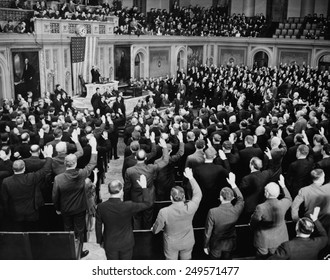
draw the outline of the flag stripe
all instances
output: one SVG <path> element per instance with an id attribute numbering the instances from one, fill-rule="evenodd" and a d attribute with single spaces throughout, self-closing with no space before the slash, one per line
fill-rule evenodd
<path id="1" fill-rule="evenodd" d="M 81 75 L 86 83 L 90 82 L 90 71 L 93 64 L 95 64 L 97 43 L 98 41 L 96 36 L 88 36 L 86 37 L 73 37 L 71 42 L 76 41 L 81 42 L 78 48 L 76 45 L 74 50 L 73 48 L 73 44 L 71 44 L 72 49 L 71 50 L 72 55 L 71 58 L 72 64 L 73 86 L 73 91 L 77 94 L 81 94 L 81 84 L 78 76 Z M 78 54 L 80 55 L 78 58 L 77 50 L 80 46 L 81 53 Z M 74 40 L 78 38 L 79 39 L 85 39 L 83 40 Z M 81 59 L 82 55 L 84 57 Z"/>

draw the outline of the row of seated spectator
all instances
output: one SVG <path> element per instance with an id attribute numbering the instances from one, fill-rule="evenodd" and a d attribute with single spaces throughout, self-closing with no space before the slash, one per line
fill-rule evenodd
<path id="1" fill-rule="evenodd" d="M 196 6 L 194 7 L 191 6 L 187 7 L 178 7 L 170 12 L 164 10 L 152 8 L 145 18 L 143 13 L 139 13 L 137 8 L 125 9 L 115 13 L 119 18 L 119 24 L 116 34 L 135 34 L 139 35 L 143 34 L 152 35 L 172 35 L 195 36 L 215 36 L 238 37 L 259 37 L 266 27 L 266 22 L 265 18 L 262 14 L 248 19 L 244 14 L 241 14 L 229 16 L 223 13 L 222 7 L 213 7 L 206 9 L 204 7 Z"/>
<path id="2" fill-rule="evenodd" d="M 104 4 L 97 7 L 78 5 L 71 0 L 69 3 L 64 3 L 60 7 L 56 8 L 47 7 L 45 0 L 37 3 L 33 5 L 34 15 L 26 24 L 31 26 L 26 29 L 32 32 L 34 18 L 68 19 L 75 20 L 88 20 L 107 21 L 109 16 L 114 15 L 119 17 L 119 25 L 115 30 L 115 34 L 160 35 L 206 36 L 245 37 L 259 37 L 264 35 L 267 28 L 267 23 L 263 14 L 249 18 L 242 14 L 235 14 L 228 16 L 225 12 L 224 8 L 220 6 L 207 8 L 196 6 L 182 7 L 174 5 L 172 12 L 153 8 L 145 15 L 139 11 L 137 7 L 127 8 L 122 8 L 117 5 Z M 20 1 L 16 0 L 14 7 L 21 7 Z"/>
<path id="3" fill-rule="evenodd" d="M 307 203 L 303 188 L 315 181 L 318 188 L 329 181 L 329 104 L 328 93 L 330 84 L 328 71 L 323 71 L 293 64 L 270 68 L 250 68 L 243 66 L 207 66 L 193 67 L 185 72 L 181 69 L 175 77 L 149 81 L 150 90 L 154 87 L 154 92 L 145 98 L 148 106 L 142 108 L 142 102 L 138 102 L 133 117 L 126 125 L 124 133 L 125 155 L 123 166 L 123 199 L 143 203 L 141 186 L 146 187 L 143 180 L 136 181 L 143 173 L 147 178 L 148 189 L 155 191 L 157 200 L 167 200 L 170 196 L 180 203 L 185 198 L 193 202 L 196 213 L 193 222 L 194 226 L 206 226 L 206 237 L 212 232 L 209 209 L 217 206 L 220 190 L 224 199 L 230 201 L 235 195 L 239 203 L 239 211 L 232 218 L 231 225 L 235 225 L 238 221 L 246 223 L 251 219 L 252 230 L 256 232 L 254 244 L 262 258 L 266 257 L 288 239 L 283 217 L 292 204 L 292 219 L 300 221 L 297 209 L 304 199 Z M 96 92 L 91 101 L 94 108 L 93 112 L 76 112 L 70 108 L 63 90 L 57 86 L 54 99 L 46 95 L 35 108 L 31 102 L 24 102 L 25 97 L 13 102 L 6 100 L 1 113 L 1 135 L 2 145 L 0 170 L 3 180 L 1 196 L 5 219 L 11 226 L 24 225 L 26 208 L 19 209 L 20 220 L 9 210 L 16 206 L 14 200 L 8 199 L 11 194 L 7 183 L 14 178 L 11 173 L 18 171 L 16 157 L 31 158 L 31 151 L 38 161 L 42 159 L 35 152 L 36 145 L 42 146 L 56 137 L 55 151 L 60 154 L 58 142 L 73 140 L 76 150 L 78 143 L 85 148 L 83 154 L 84 164 L 77 166 L 83 168 L 90 158 L 88 139 L 92 133 L 96 136 L 100 155 L 109 150 L 109 139 L 115 138 L 114 142 L 118 141 L 116 125 L 122 122 L 125 115 L 120 93 L 114 103 L 107 104 L 107 97 Z M 281 179 L 284 198 L 279 200 L 276 224 L 271 215 L 263 221 L 262 208 L 265 201 L 277 199 L 280 188 L 277 184 L 281 174 L 285 175 L 285 182 Z M 147 210 L 134 215 L 134 229 L 150 229 L 154 222 L 152 205 L 153 199 L 142 207 Z M 165 112 L 159 112 L 152 103 L 157 94 L 156 89 L 163 95 L 169 94 L 171 83 L 174 97 Z M 323 201 L 319 218 L 324 228 L 329 231 L 329 196 L 321 189 Z M 153 228 L 155 233 L 169 225 L 161 211 Z M 270 225 L 276 241 L 261 245 L 259 235 L 268 240 Z M 193 213 L 188 218 L 183 215 L 180 230 L 185 225 L 190 232 Z M 98 205 L 97 242 L 101 244 L 100 217 L 102 209 Z M 121 193 L 120 184 L 116 182 L 108 186 L 112 195 Z M 42 190 L 45 200 L 52 189 L 52 184 L 44 184 Z M 207 253 L 216 254 L 212 242 L 204 245 Z M 178 188 L 172 193 L 171 188 L 177 184 L 176 174 L 180 176 L 182 189 Z M 192 95 L 201 101 L 194 110 Z M 185 167 L 192 168 L 186 172 L 187 181 L 181 177 Z M 37 210 L 33 209 L 33 223 L 38 221 Z M 234 227 L 228 237 L 235 243 Z M 53 199 L 58 211 L 58 198 L 56 194 Z M 304 214 L 312 213 L 313 203 Z M 104 168 L 104 162 L 101 158 L 99 168 Z M 131 230 L 131 220 L 129 219 L 127 230 Z M 67 166 L 62 163 L 59 169 L 64 170 Z M 264 197 L 264 186 L 269 193 Z M 116 216 L 115 222 L 124 222 Z M 179 250 L 177 243 L 173 250 Z M 267 222 L 267 230 L 262 226 Z M 127 242 L 121 239 L 118 244 Z M 77 136 L 78 130 L 83 135 Z M 115 227 L 106 226 L 107 230 Z M 73 145 L 66 144 L 67 149 Z M 236 174 L 236 178 L 228 173 Z M 40 161 L 39 168 L 43 166 Z"/>
<path id="4" fill-rule="evenodd" d="M 9 33 L 30 33 L 31 30 L 33 33 L 33 30 L 30 25 L 27 25 L 25 21 L 21 21 L 17 24 L 13 24 L 15 23 L 11 20 L 8 20 L 7 24 L 3 25 L 3 27 L 2 28 L 0 24 L 0 32 Z"/>

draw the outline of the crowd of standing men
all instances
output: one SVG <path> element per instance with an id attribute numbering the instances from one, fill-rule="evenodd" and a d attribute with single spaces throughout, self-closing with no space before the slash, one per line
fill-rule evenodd
<path id="1" fill-rule="evenodd" d="M 190 259 L 195 241 L 193 227 L 205 227 L 205 253 L 213 259 L 232 259 L 236 246 L 236 223 L 249 223 L 254 233 L 254 244 L 258 258 L 311 259 L 317 258 L 319 251 L 327 245 L 330 225 L 330 187 L 329 102 L 328 97 L 330 81 L 328 72 L 297 65 L 282 65 L 272 68 L 251 68 L 231 65 L 218 67 L 212 66 L 193 67 L 186 72 L 179 71 L 176 77 L 151 80 L 150 94 L 135 107 L 132 118 L 127 121 L 122 94 L 118 93 L 116 101 L 108 103 L 108 96 L 97 91 L 92 99 L 93 111 L 76 112 L 72 106 L 65 108 L 60 86 L 54 96 L 46 97 L 33 106 L 22 97 L 15 101 L 5 100 L 1 112 L 0 132 L 1 136 L 0 166 L 1 184 L 1 227 L 6 230 L 21 231 L 40 230 L 38 211 L 44 202 L 53 202 L 56 210 L 63 218 L 65 230 L 73 229 L 80 240 L 84 240 L 86 209 L 90 215 L 96 215 L 96 241 L 103 246 L 109 259 L 131 259 L 134 246 L 133 229 L 150 229 L 156 234 L 163 230 L 165 258 L 170 259 Z M 124 125 L 124 144 L 123 182 L 116 180 L 109 183 L 110 200 L 100 203 L 98 188 L 103 179 L 109 158 L 118 159 L 117 150 L 119 128 Z M 298 240 L 289 241 L 285 220 L 291 218 L 295 221 Z M 154 201 L 172 201 L 170 206 L 162 208 L 154 220 Z M 95 198 L 89 188 L 93 186 L 91 172 L 96 165 L 98 169 Z M 158 110 L 154 100 L 168 103 L 164 110 Z"/>

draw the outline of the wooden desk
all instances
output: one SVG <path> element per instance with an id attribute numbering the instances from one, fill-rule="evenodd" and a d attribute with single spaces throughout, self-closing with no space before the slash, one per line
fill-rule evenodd
<path id="1" fill-rule="evenodd" d="M 101 94 L 105 92 L 107 90 L 105 89 L 114 90 L 118 90 L 118 86 L 119 82 L 117 81 L 113 81 L 108 83 L 102 84 L 85 84 L 87 90 L 87 94 L 85 98 L 90 100 L 92 96 L 96 91 L 96 88 L 100 88 L 100 92 Z"/>

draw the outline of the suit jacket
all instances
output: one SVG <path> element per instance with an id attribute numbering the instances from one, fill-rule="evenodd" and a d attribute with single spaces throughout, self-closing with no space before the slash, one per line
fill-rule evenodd
<path id="1" fill-rule="evenodd" d="M 326 246 L 327 242 L 327 236 L 326 232 L 318 220 L 314 222 L 315 226 L 314 234 L 308 238 L 295 237 L 295 238 L 289 241 L 282 243 L 277 249 L 274 255 L 273 255 L 268 259 L 283 260 L 317 260 L 319 252 Z"/>
<path id="2" fill-rule="evenodd" d="M 38 208 L 42 203 L 41 191 L 37 189 L 38 183 L 44 178 L 47 173 L 50 173 L 51 169 L 51 158 L 47 158 L 44 167 L 36 172 L 33 172 L 25 174 L 15 174 L 3 180 L 2 189 L 2 200 L 6 214 L 10 219 L 18 222 L 23 221 L 37 221 L 39 217 Z"/>
<path id="3" fill-rule="evenodd" d="M 65 156 L 66 158 L 67 154 L 57 154 L 57 156 L 53 158 L 52 167 L 53 174 L 55 174 L 55 176 L 65 172 L 65 171 L 66 168 L 64 164 Z M 84 154 L 83 150 L 79 142 L 78 141 L 75 145 L 77 149 L 77 152 L 74 153 L 78 160 Z"/>
<path id="4" fill-rule="evenodd" d="M 19 152 L 22 159 L 29 158 L 31 155 L 30 150 L 31 144 L 27 143 L 22 143 L 18 145 L 14 148 L 14 152 Z"/>
<path id="5" fill-rule="evenodd" d="M 63 140 L 55 139 L 50 142 L 46 143 L 46 146 L 51 145 L 52 145 L 54 150 L 53 151 L 53 157 L 57 156 L 56 145 Z M 66 141 L 67 147 L 67 151 L 76 151 L 76 147 L 75 144 L 74 144 L 67 142 Z M 40 147 L 42 147 L 44 146 L 44 142 L 43 138 L 41 138 L 39 144 Z"/>
<path id="6" fill-rule="evenodd" d="M 212 256 L 216 258 L 220 257 L 222 251 L 231 251 L 235 249 L 236 245 L 236 231 L 235 226 L 240 215 L 244 207 L 244 202 L 242 194 L 238 188 L 234 188 L 237 198 L 235 205 L 231 203 L 221 204 L 217 207 L 209 210 L 206 221 L 205 228 L 204 248 L 209 248 Z"/>
<path id="7" fill-rule="evenodd" d="M 182 173 L 183 172 L 186 162 L 188 156 L 192 154 L 196 151 L 195 142 L 192 141 L 190 142 L 185 143 L 184 149 L 184 153 L 180 159 L 179 162 L 179 169 Z"/>
<path id="8" fill-rule="evenodd" d="M 193 217 L 198 208 L 200 202 L 202 197 L 202 193 L 198 184 L 194 177 L 190 182 L 192 186 L 193 193 L 192 198 L 189 202 L 179 201 L 181 202 L 173 202 L 173 204 L 167 207 L 161 209 L 158 214 L 157 218 L 153 226 L 153 233 L 156 234 L 162 230 L 164 230 L 163 236 L 165 248 L 176 248 L 177 250 L 181 250 L 189 248 L 192 248 L 195 242 L 193 228 L 192 223 Z"/>
<path id="9" fill-rule="evenodd" d="M 248 175 L 250 171 L 249 166 L 250 160 L 254 157 L 259 157 L 262 161 L 264 157 L 261 149 L 256 147 L 246 147 L 246 148 L 239 151 L 240 161 L 240 165 L 239 163 L 240 168 L 238 174 L 237 174 L 239 178 L 243 178 L 244 176 Z"/>
<path id="10" fill-rule="evenodd" d="M 316 168 L 320 168 L 324 171 L 325 175 L 325 183 L 329 183 L 330 181 L 330 157 L 328 158 L 324 158 L 318 162 L 317 162 L 315 166 Z"/>
<path id="11" fill-rule="evenodd" d="M 196 167 L 201 164 L 205 162 L 204 153 L 204 152 L 200 150 L 196 150 L 194 153 L 188 156 L 186 162 L 185 167 L 193 168 Z"/>
<path id="12" fill-rule="evenodd" d="M 98 70 L 94 69 L 91 70 L 92 79 L 91 83 L 100 83 L 100 76 L 101 76 Z"/>
<path id="13" fill-rule="evenodd" d="M 238 188 L 242 191 L 243 196 L 245 200 L 244 216 L 249 219 L 255 210 L 257 205 L 265 201 L 264 193 L 264 189 L 268 182 L 269 183 L 273 173 L 272 169 L 268 169 L 263 171 L 256 171 L 251 173 L 243 178 Z"/>
<path id="14" fill-rule="evenodd" d="M 220 190 L 228 185 L 227 179 L 229 172 L 223 167 L 219 165 L 212 163 L 202 163 L 193 169 L 193 173 L 195 178 L 199 185 L 202 191 L 203 197 L 194 219 L 194 226 L 204 226 L 206 217 L 209 210 L 210 209 L 219 205 L 219 199 Z"/>
<path id="15" fill-rule="evenodd" d="M 307 121 L 304 117 L 300 117 L 296 122 L 294 126 L 294 130 L 295 134 L 300 133 L 302 133 L 303 130 L 306 130 L 307 125 Z"/>
<path id="16" fill-rule="evenodd" d="M 96 232 L 96 243 L 101 244 L 104 240 L 104 247 L 106 251 L 117 250 L 124 250 L 132 248 L 134 245 L 134 238 L 132 226 L 132 216 L 138 212 L 149 208 L 152 204 L 152 199 L 148 189 L 143 189 L 142 202 L 123 201 L 118 198 L 109 198 L 109 200 L 98 205 L 96 213 L 96 224 L 95 228 Z M 104 229 L 102 232 L 102 223 L 104 225 Z"/>
<path id="17" fill-rule="evenodd" d="M 56 176 L 54 182 L 52 198 L 54 203 L 55 209 L 66 215 L 74 215 L 84 211 L 87 209 L 87 203 L 85 191 L 85 180 L 90 174 L 93 169 L 96 165 L 97 159 L 97 154 L 92 154 L 89 164 L 83 169 L 73 169 L 67 170 L 63 173 Z"/>
<path id="18" fill-rule="evenodd" d="M 287 188 L 284 188 L 284 198 L 280 200 L 276 198 L 267 199 L 264 203 L 258 205 L 256 209 L 251 218 L 251 226 L 254 230 L 254 246 L 258 248 L 276 248 L 282 243 L 288 240 L 288 233 L 287 228 L 285 222 L 285 215 L 290 206 L 291 206 L 292 200 L 291 196 Z"/>
<path id="19" fill-rule="evenodd" d="M 167 165 L 169 161 L 169 157 L 167 147 L 163 151 L 163 159 L 154 164 L 137 163 L 136 165 L 127 169 L 125 174 L 124 185 L 124 201 L 131 200 L 135 202 L 142 202 L 142 189 L 137 182 L 142 174 L 146 176 L 147 180 L 147 187 L 151 189 L 151 192 L 154 192 L 154 181 L 156 177 L 156 172 Z"/>
<path id="20" fill-rule="evenodd" d="M 298 159 L 290 165 L 286 176 L 286 184 L 293 198 L 295 198 L 301 188 L 312 183 L 311 180 L 310 176 L 310 172 L 312 171 L 314 164 L 312 159 L 311 158 L 308 158 L 304 159 Z"/>
<path id="21" fill-rule="evenodd" d="M 173 186 L 175 186 L 175 165 L 184 153 L 184 142 L 180 143 L 179 149 L 177 153 L 169 157 L 169 163 L 164 167 L 158 170 L 155 182 L 157 198 L 157 200 L 168 200 L 170 196 L 170 191 Z M 158 159 L 154 162 L 156 163 L 162 160 L 163 159 Z"/>
<path id="22" fill-rule="evenodd" d="M 44 165 L 46 160 L 44 159 L 39 159 L 41 158 L 34 156 L 30 156 L 32 157 L 26 158 L 24 159 L 25 165 L 25 173 L 35 172 L 42 168 Z"/>
<path id="23" fill-rule="evenodd" d="M 315 207 L 320 206 L 320 211 L 318 219 L 326 229 L 326 230 L 330 230 L 330 182 L 320 187 L 318 187 L 312 184 L 300 189 L 298 193 L 293 202 L 291 211 L 292 215 L 292 219 L 295 221 L 299 219 L 299 214 L 298 216 L 299 209 L 301 204 L 303 204 L 304 216 L 308 216 L 313 213 Z"/>
<path id="24" fill-rule="evenodd" d="M 134 153 L 124 158 L 124 160 L 122 170 L 122 175 L 123 179 L 125 178 L 125 174 L 127 169 L 135 165 L 136 165 L 137 161 L 136 157 L 136 153 Z M 153 143 L 151 145 L 151 152 L 146 154 L 147 161 L 154 157 L 156 156 L 156 145 L 157 144 Z"/>

